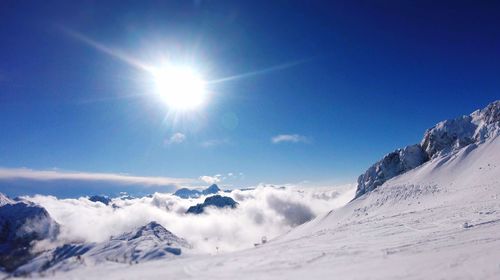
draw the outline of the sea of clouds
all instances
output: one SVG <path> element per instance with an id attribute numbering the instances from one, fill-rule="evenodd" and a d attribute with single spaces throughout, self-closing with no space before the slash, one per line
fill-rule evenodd
<path id="1" fill-rule="evenodd" d="M 235 209 L 222 209 L 210 208 L 200 215 L 184 214 L 190 206 L 203 202 L 205 197 L 193 199 L 183 199 L 168 193 L 156 193 L 147 197 L 128 199 L 116 198 L 107 206 L 99 202 L 93 202 L 84 197 L 76 199 L 59 199 L 53 196 L 36 195 L 23 198 L 42 205 L 61 226 L 61 232 L 56 243 L 83 242 L 102 242 L 122 233 L 131 231 L 152 221 L 156 221 L 175 234 L 188 240 L 192 244 L 194 253 L 227 252 L 251 247 L 260 242 L 264 236 L 269 240 L 288 231 L 293 228 L 329 211 L 344 205 L 354 197 L 355 188 L 351 185 L 331 188 L 310 188 L 261 186 L 247 190 L 234 190 L 230 193 L 220 192 L 221 195 L 232 197 L 240 205 Z"/>

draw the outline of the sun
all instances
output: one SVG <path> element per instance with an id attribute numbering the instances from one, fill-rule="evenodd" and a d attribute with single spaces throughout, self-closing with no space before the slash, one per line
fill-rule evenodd
<path id="1" fill-rule="evenodd" d="M 199 108 L 205 101 L 207 93 L 205 86 L 205 82 L 199 74 L 193 68 L 186 66 L 171 66 L 164 66 L 153 71 L 154 80 L 157 93 L 160 97 L 167 105 L 171 109 L 175 111 L 187 111 Z"/>

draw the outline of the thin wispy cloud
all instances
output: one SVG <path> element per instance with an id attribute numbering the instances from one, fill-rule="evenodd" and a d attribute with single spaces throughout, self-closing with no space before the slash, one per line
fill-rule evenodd
<path id="1" fill-rule="evenodd" d="M 223 145 L 230 144 L 231 142 L 227 139 L 212 139 L 210 140 L 204 141 L 200 143 L 201 146 L 207 148 Z"/>
<path id="2" fill-rule="evenodd" d="M 310 139 L 307 137 L 302 135 L 296 134 L 279 134 L 281 135 L 277 135 L 271 138 L 271 142 L 274 144 L 289 142 L 290 143 L 310 143 Z"/>
<path id="3" fill-rule="evenodd" d="M 66 180 L 69 181 L 92 181 L 111 182 L 126 185 L 158 186 L 171 186 L 190 185 L 199 183 L 199 180 L 187 178 L 157 177 L 137 176 L 115 173 L 101 173 L 83 172 L 54 170 L 36 170 L 25 168 L 0 168 L 0 181 L 25 179 L 23 180 L 46 181 Z"/>
<path id="4" fill-rule="evenodd" d="M 169 145 L 174 144 L 179 144 L 185 141 L 186 139 L 186 135 L 178 132 L 174 134 L 167 139 L 165 140 L 165 144 Z"/>

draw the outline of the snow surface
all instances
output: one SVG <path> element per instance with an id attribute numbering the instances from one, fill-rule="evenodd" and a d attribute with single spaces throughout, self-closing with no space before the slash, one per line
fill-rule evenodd
<path id="1" fill-rule="evenodd" d="M 451 154 L 436 157 L 420 166 L 388 181 L 376 189 L 362 196 L 337 210 L 321 216 L 292 230 L 288 233 L 255 248 L 230 253 L 205 255 L 190 255 L 165 261 L 155 261 L 133 265 L 114 263 L 103 265 L 90 265 L 66 272 L 58 272 L 50 276 L 60 279 L 102 278 L 104 274 L 107 279 L 216 279 L 362 279 L 500 279 L 500 138 L 496 135 L 478 144 L 472 144 Z"/>

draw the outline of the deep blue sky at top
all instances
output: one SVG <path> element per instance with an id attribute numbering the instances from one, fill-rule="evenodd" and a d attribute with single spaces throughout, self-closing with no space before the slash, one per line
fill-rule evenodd
<path id="1" fill-rule="evenodd" d="M 233 172 L 246 174 L 233 184 L 248 186 L 261 182 L 278 183 L 307 181 L 316 182 L 350 182 L 374 161 L 393 149 L 420 141 L 423 132 L 438 121 L 468 113 L 500 97 L 500 1 L 111 1 L 1 1 L 0 9 L 0 167 L 11 168 L 24 167 L 43 170 L 53 168 L 92 172 L 122 172 L 146 176 L 196 177 Z M 211 98 L 201 110 L 174 123 L 164 119 L 169 109 L 152 97 L 152 87 L 143 80 L 144 72 L 61 33 L 61 27 L 69 28 L 110 47 L 117 48 L 140 59 L 155 63 L 155 54 L 167 54 L 174 59 L 189 60 L 208 80 L 259 70 L 278 65 L 305 60 L 296 66 L 210 86 Z M 309 143 L 271 143 L 270 138 L 279 134 L 298 134 L 310 138 Z M 167 146 L 164 141 L 177 132 L 186 134 L 185 142 Z"/>

